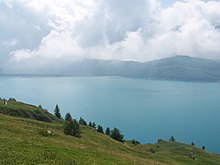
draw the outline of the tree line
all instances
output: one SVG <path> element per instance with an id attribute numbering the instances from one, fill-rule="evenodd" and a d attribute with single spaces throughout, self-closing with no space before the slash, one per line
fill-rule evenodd
<path id="1" fill-rule="evenodd" d="M 77 137 L 81 137 L 81 134 L 82 132 L 80 128 L 80 125 L 84 126 L 88 126 L 95 129 L 98 133 L 105 134 L 116 140 L 120 142 L 123 142 L 124 140 L 124 136 L 118 128 L 115 128 L 111 130 L 108 126 L 105 130 L 105 132 L 101 125 L 96 125 L 96 123 L 94 122 L 89 122 L 89 125 L 81 116 L 78 122 L 76 119 L 73 119 L 71 113 L 67 112 L 64 118 L 65 122 L 63 128 L 64 133 L 67 135 L 69 135 Z M 60 109 L 58 105 L 56 105 L 54 110 L 54 114 L 57 118 L 61 119 L 62 117 L 60 111 Z"/>

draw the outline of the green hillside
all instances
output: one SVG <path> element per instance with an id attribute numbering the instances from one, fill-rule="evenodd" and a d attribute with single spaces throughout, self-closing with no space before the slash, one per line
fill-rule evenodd
<path id="1" fill-rule="evenodd" d="M 215 165 L 220 164 L 220 155 L 213 154 L 202 150 L 193 146 L 179 143 L 177 142 L 164 141 L 154 144 L 139 144 L 135 145 L 128 141 L 123 143 L 114 140 L 106 135 L 98 133 L 95 129 L 87 126 L 81 126 L 82 134 L 80 138 L 64 135 L 62 128 L 62 122 L 52 115 L 47 113 L 38 107 L 17 102 L 9 102 L 8 105 L 3 105 L 0 101 L 0 165 L 13 164 L 64 164 L 68 165 L 73 164 L 95 165 L 104 164 L 102 165 L 115 164 L 124 165 L 129 164 L 140 165 L 189 165 Z M 25 115 L 30 113 L 33 117 L 36 111 L 41 111 L 41 114 L 48 116 L 51 120 L 50 122 L 45 122 L 32 119 L 19 117 L 9 116 L 7 115 L 14 115 L 15 111 L 25 111 L 26 111 Z M 48 131 L 52 131 L 52 135 L 48 135 Z M 195 156 L 195 161 L 191 155 Z"/>
<path id="2" fill-rule="evenodd" d="M 48 122 L 57 121 L 58 123 L 59 119 L 56 118 L 56 117 L 52 115 L 45 109 L 43 109 L 39 107 L 33 105 L 25 104 L 21 102 L 17 102 L 16 100 L 11 98 L 11 100 L 7 101 L 7 105 L 5 105 L 3 100 L 1 98 L 0 101 L 0 113 L 7 115 L 21 117 L 38 120 Z"/>

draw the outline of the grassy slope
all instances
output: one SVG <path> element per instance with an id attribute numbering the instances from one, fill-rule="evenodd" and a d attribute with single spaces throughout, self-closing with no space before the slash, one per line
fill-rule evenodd
<path id="1" fill-rule="evenodd" d="M 7 105 L 4 105 L 3 101 L 0 100 L 0 113 L 12 116 L 22 117 L 39 120 L 42 121 L 50 122 L 54 121 L 59 122 L 59 119 L 52 115 L 46 110 L 45 110 L 33 105 L 27 104 L 21 102 L 9 101 L 8 100 Z"/>
<path id="2" fill-rule="evenodd" d="M 189 145 L 173 142 L 162 142 L 152 145 L 148 144 L 144 145 L 134 145 L 128 142 L 120 143 L 112 139 L 105 135 L 97 133 L 95 130 L 89 127 L 82 127 L 83 132 L 82 139 L 64 135 L 60 127 L 53 127 L 61 125 L 55 122 L 49 123 L 16 117 L 12 117 L 0 114 L 0 164 L 72 164 L 104 164 L 102 165 L 111 164 L 144 164 L 154 165 L 156 164 L 161 165 L 165 164 L 184 165 L 194 165 L 192 164 L 205 165 L 210 164 L 214 165 L 220 164 L 220 156 L 218 155 L 212 154 L 197 148 Z M 186 155 L 193 150 L 196 156 L 196 160 L 191 159 Z M 50 130 L 54 132 L 55 136 L 46 136 L 46 130 Z M 154 154 L 150 152 L 150 148 L 152 148 L 156 151 Z M 0 110 L 1 112 L 1 105 Z"/>

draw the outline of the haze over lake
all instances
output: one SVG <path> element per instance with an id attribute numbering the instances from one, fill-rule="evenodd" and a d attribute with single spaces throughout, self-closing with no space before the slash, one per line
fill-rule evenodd
<path id="1" fill-rule="evenodd" d="M 179 141 L 190 144 L 192 141 L 199 147 L 205 145 L 208 151 L 220 153 L 220 142 L 219 144 L 220 135 L 219 128 L 220 122 L 219 118 L 220 114 L 220 83 L 195 83 L 172 81 L 162 81 L 138 79 L 132 79 L 117 77 L 26 77 L 0 77 L 0 97 L 6 98 L 13 97 L 21 101 L 37 105 L 41 104 L 45 108 L 47 108 L 52 114 L 56 103 L 60 106 L 62 117 L 67 112 L 71 112 L 72 116 L 78 119 L 81 115 L 88 122 L 93 121 L 106 127 L 118 127 L 125 136 L 126 139 L 136 139 L 144 143 L 152 143 L 156 142 L 158 138 L 167 139 L 172 135 Z"/>

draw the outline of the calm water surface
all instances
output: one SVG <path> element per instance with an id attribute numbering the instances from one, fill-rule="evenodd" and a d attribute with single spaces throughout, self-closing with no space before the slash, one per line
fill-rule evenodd
<path id="1" fill-rule="evenodd" d="M 208 151 L 220 153 L 220 97 L 220 83 L 193 83 L 169 81 L 160 81 L 122 78 L 116 77 L 32 77 L 28 78 L 22 77 L 0 77 L 0 97 L 4 98 L 13 97 L 25 102 L 37 105 L 41 104 L 45 108 L 47 108 L 52 114 L 55 104 L 59 104 L 63 117 L 66 112 L 71 112 L 72 116 L 78 119 L 81 115 L 88 121 L 93 121 L 104 126 L 114 127 L 118 127 L 125 136 L 126 139 L 136 139 L 144 143 L 155 143 L 158 138 L 167 139 L 172 135 L 179 141 L 186 143 L 194 142 L 199 147 L 205 145 Z"/>

